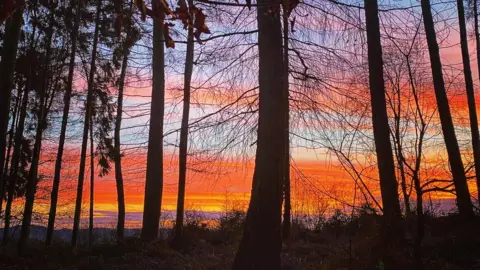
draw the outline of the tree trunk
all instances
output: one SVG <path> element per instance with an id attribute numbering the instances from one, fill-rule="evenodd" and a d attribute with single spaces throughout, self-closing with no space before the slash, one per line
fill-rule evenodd
<path id="1" fill-rule="evenodd" d="M 143 221 L 141 236 L 142 240 L 153 240 L 157 238 L 158 234 L 161 208 L 163 185 L 163 133 L 165 86 L 164 57 L 164 21 L 155 17 L 153 29 L 153 77 L 152 94 L 150 118 L 146 176 L 144 204 Z"/>
<path id="2" fill-rule="evenodd" d="M 457 204 L 460 215 L 467 219 L 473 217 L 473 206 L 470 197 L 463 165 L 454 127 L 444 83 L 438 43 L 437 42 L 433 19 L 429 0 L 421 0 L 421 4 L 424 23 L 429 52 L 431 66 L 435 93 L 443 133 L 446 146 L 456 192 Z"/>
<path id="3" fill-rule="evenodd" d="M 259 62 L 259 111 L 257 145 L 251 197 L 242 238 L 234 262 L 233 269 L 280 269 L 280 259 L 281 247 L 282 189 L 284 180 L 285 142 L 286 127 L 285 114 L 286 95 L 283 84 L 284 72 L 282 54 L 283 56 L 282 34 L 279 10 L 271 12 L 268 6 L 277 3 L 271 0 L 259 0 L 257 11 Z"/>
<path id="4" fill-rule="evenodd" d="M 2 192 L 1 199 L 3 200 L 4 181 L 3 177 L 5 174 L 4 169 L 6 141 L 6 135 L 8 127 L 10 106 L 11 92 L 13 84 L 13 80 L 19 40 L 21 29 L 23 22 L 23 8 L 18 8 L 13 15 L 8 21 L 5 27 L 5 33 L 3 45 L 3 53 L 0 65 L 0 189 Z"/>
<path id="5" fill-rule="evenodd" d="M 94 149 L 93 128 L 93 120 L 91 117 L 90 122 L 90 189 L 89 200 L 90 198 L 89 207 L 89 248 L 92 248 L 94 240 L 93 238 L 93 234 L 94 222 L 93 220 L 94 216 L 94 177 L 95 179 L 94 170 Z"/>
<path id="6" fill-rule="evenodd" d="M 46 238 L 46 245 L 51 245 L 53 237 L 55 222 L 59 188 L 60 184 L 60 178 L 66 133 L 66 128 L 67 128 L 70 105 L 73 83 L 73 78 L 75 67 L 75 59 L 76 55 L 78 30 L 80 21 L 80 10 L 82 6 L 82 0 L 78 0 L 76 8 L 75 20 L 71 38 L 72 46 L 70 57 L 67 84 L 64 96 L 64 105 L 58 149 L 55 164 L 54 178 L 52 186 L 50 207 L 49 214 Z"/>
<path id="7" fill-rule="evenodd" d="M 474 24 L 476 44 L 477 61 L 477 65 L 479 73 L 479 79 L 480 77 L 480 37 L 478 21 L 478 7 L 477 0 L 473 0 Z M 475 161 L 476 178 L 477 184 L 477 199 L 480 205 L 480 162 L 477 162 L 477 158 Z M 472 130 L 472 144 L 475 155 L 475 150 L 480 151 L 478 143 L 479 138 L 478 135 L 478 126 L 475 126 Z M 473 134 L 474 130 L 476 132 L 477 140 L 475 141 L 477 145 L 474 145 L 474 139 Z M 474 94 L 473 90 L 473 108 L 476 109 L 475 105 Z M 469 98 L 469 113 L 471 116 L 470 102 Z M 470 116 L 470 123 L 472 126 L 472 120 Z M 476 110 L 475 112 L 475 118 L 476 116 Z M 463 59 L 463 52 L 462 57 Z M 468 45 L 467 48 L 468 50 Z"/>
<path id="8" fill-rule="evenodd" d="M 0 183 L 0 214 L 1 214 L 3 207 L 3 203 L 5 192 L 5 185 L 4 181 L 6 178 L 9 164 L 11 156 L 11 153 L 15 131 L 17 119 L 17 115 L 19 112 L 20 101 L 22 97 L 22 93 L 20 89 L 22 87 L 19 87 L 18 94 L 15 104 L 12 116 L 12 120 L 11 127 L 9 133 L 8 145 L 6 155 L 5 162 L 3 170 L 3 177 Z"/>
<path id="9" fill-rule="evenodd" d="M 464 7 L 463 0 L 457 0 L 457 5 L 460 34 L 460 41 L 461 45 L 462 59 L 464 71 L 464 76 L 466 88 L 468 105 L 469 111 L 469 116 L 472 140 L 472 149 L 473 153 L 476 176 L 477 188 L 480 187 L 480 136 L 478 126 L 477 114 L 476 110 L 475 95 L 473 83 L 472 74 L 470 63 L 470 58 L 468 46 L 467 33 L 466 27 Z"/>
<path id="10" fill-rule="evenodd" d="M 7 244 L 9 240 L 10 221 L 11 215 L 11 209 L 14 197 L 15 187 L 17 176 L 18 169 L 21 153 L 21 151 L 25 121 L 27 115 L 27 111 L 29 91 L 29 83 L 27 78 L 27 82 L 25 87 L 20 110 L 19 121 L 17 129 L 15 133 L 14 147 L 10 169 L 8 186 L 7 189 L 7 200 L 5 209 L 3 237 L 3 245 Z"/>
<path id="11" fill-rule="evenodd" d="M 289 28 L 288 13 L 287 8 L 284 4 L 283 9 L 283 64 L 284 70 L 283 77 L 284 81 L 283 82 L 285 98 L 285 115 L 286 127 L 285 142 L 284 169 L 284 207 L 283 218 L 282 235 L 283 239 L 288 239 L 290 235 L 291 221 L 291 206 L 290 161 L 290 151 L 289 128 L 289 54 L 289 46 L 288 42 L 289 36 Z"/>
<path id="12" fill-rule="evenodd" d="M 101 5 L 102 1 L 98 0 L 95 27 L 91 62 L 89 75 L 88 80 L 87 100 L 86 102 L 84 123 L 81 154 L 80 161 L 76 200 L 75 208 L 74 221 L 72 233 L 71 245 L 75 248 L 77 244 L 79 229 L 81 214 L 82 201 L 84 180 L 85 173 L 86 157 L 87 146 L 88 142 L 88 134 L 90 123 L 92 111 L 93 88 L 96 65 L 96 60 L 98 40 L 100 24 Z"/>
<path id="13" fill-rule="evenodd" d="M 182 237 L 182 233 L 184 216 L 185 190 L 186 183 L 187 163 L 188 139 L 188 126 L 190 105 L 191 79 L 193 70 L 194 50 L 193 27 L 189 27 L 188 31 L 187 42 L 186 56 L 184 80 L 184 87 L 183 110 L 180 134 L 179 163 L 179 179 L 178 190 L 177 205 L 175 229 L 175 237 L 177 241 Z M 193 6 L 193 0 L 189 0 L 189 7 Z"/>
<path id="14" fill-rule="evenodd" d="M 118 211 L 117 226 L 117 234 L 118 240 L 122 240 L 124 236 L 125 218 L 125 205 L 124 188 L 122 171 L 121 160 L 121 150 L 120 133 L 123 109 L 123 96 L 125 81 L 126 73 L 128 62 L 128 57 L 130 52 L 125 42 L 124 48 L 124 52 L 120 77 L 119 82 L 118 96 L 117 105 L 117 110 L 114 134 L 114 152 L 115 174 L 116 185 L 117 195 Z"/>
<path id="15" fill-rule="evenodd" d="M 54 11 L 50 10 L 50 25 L 47 31 L 47 44 L 45 61 L 43 65 L 43 69 L 42 84 L 40 88 L 39 99 L 39 106 L 40 106 L 37 123 L 35 141 L 32 157 L 32 161 L 27 179 L 26 188 L 26 197 L 22 223 L 21 231 L 18 249 L 20 254 L 23 253 L 28 241 L 29 237 L 32 215 L 35 195 L 38 179 L 38 172 L 43 132 L 46 126 L 44 122 L 45 118 L 46 110 L 44 103 L 49 81 L 49 67 L 51 55 L 51 46 L 53 33 L 54 17 Z"/>
<path id="16" fill-rule="evenodd" d="M 372 113 L 372 120 L 373 130 L 380 180 L 381 195 L 383 204 L 384 226 L 382 236 L 383 245 L 381 255 L 384 259 L 386 269 L 394 269 L 394 263 L 391 254 L 395 245 L 395 239 L 399 239 L 403 236 L 402 225 L 402 219 L 398 191 L 398 186 L 395 174 L 395 167 L 390 138 L 390 134 L 388 118 L 386 106 L 385 89 L 383 74 L 383 64 L 379 22 L 378 11 L 378 4 L 376 0 L 365 0 L 365 11 L 367 36 L 369 79 Z"/>

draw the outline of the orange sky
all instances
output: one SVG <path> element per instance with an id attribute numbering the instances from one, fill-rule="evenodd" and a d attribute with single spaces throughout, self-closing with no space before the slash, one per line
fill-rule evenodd
<path id="1" fill-rule="evenodd" d="M 302 208 L 310 210 L 322 204 L 332 207 L 342 207 L 333 197 L 349 203 L 352 201 L 355 183 L 347 173 L 334 158 L 318 151 L 307 150 L 303 148 L 292 149 L 294 164 L 292 171 L 292 186 L 297 210 Z M 245 209 L 248 202 L 253 169 L 253 159 L 245 163 L 237 161 L 216 162 L 202 165 L 203 172 L 189 171 L 187 179 L 186 208 L 211 212 L 220 212 L 233 207 Z M 138 218 L 143 209 L 143 192 L 145 173 L 145 153 L 141 150 L 126 152 L 123 162 L 127 211 L 127 224 L 138 225 Z M 78 148 L 72 147 L 65 152 L 62 176 L 60 210 L 67 218 L 70 214 L 75 196 L 78 160 Z M 113 169 L 109 175 L 103 178 L 95 177 L 95 209 L 97 218 L 105 217 L 112 219 L 116 210 L 116 193 Z M 162 209 L 175 211 L 177 186 L 176 158 L 177 152 L 165 154 L 165 176 L 164 195 Z M 41 166 L 42 174 L 47 177 L 40 184 L 36 209 L 41 212 L 47 210 L 52 174 L 53 162 L 47 162 Z M 461 87 L 454 91 L 461 94 L 451 95 L 451 110 L 463 119 L 457 119 L 456 125 L 468 126 L 466 100 Z M 443 64 L 461 67 L 459 46 L 452 46 L 447 49 L 442 49 Z M 42 155 L 43 160 L 55 160 L 56 144 L 44 143 Z M 86 205 L 89 195 L 89 169 L 86 170 L 83 201 Z M 129 96 L 127 104 L 145 103 L 149 101 L 149 97 Z M 132 89 L 127 93 L 149 96 L 150 87 Z M 478 76 L 476 58 L 472 57 L 472 68 L 476 87 L 478 90 Z M 366 183 L 371 187 L 374 195 L 378 196 L 378 185 L 373 179 Z M 424 97 L 429 105 L 434 105 L 435 100 L 431 92 Z M 455 36 L 445 41 L 447 44 L 455 44 L 459 41 Z M 436 197 L 450 199 L 452 195 L 436 195 Z M 438 169 L 437 176 L 446 177 L 442 170 Z M 231 96 L 223 96 L 223 102 L 232 100 Z M 365 174 L 376 178 L 374 170 Z M 476 188 L 473 182 L 470 186 L 472 192 L 476 192 Z M 475 52 L 473 44 L 470 44 L 470 53 Z M 432 154 L 428 159 L 433 160 L 438 157 Z M 477 112 L 480 108 L 478 102 L 480 96 L 477 96 Z M 207 94 L 204 99 L 211 99 Z M 87 214 L 87 207 L 82 213 Z M 252 100 L 251 96 L 247 100 Z"/>

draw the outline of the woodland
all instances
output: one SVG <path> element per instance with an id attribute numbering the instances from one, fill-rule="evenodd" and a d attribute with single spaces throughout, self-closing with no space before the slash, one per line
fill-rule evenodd
<path id="1" fill-rule="evenodd" d="M 480 139 L 476 102 L 480 76 L 480 35 L 477 0 L 384 0 L 218 0 L 0 0 L 0 269 L 480 269 Z M 245 207 L 234 201 L 214 218 L 201 211 L 193 211 L 186 202 L 191 179 L 205 176 L 221 178 L 233 163 L 252 167 Z M 107 178 L 115 182 L 114 224 L 108 229 L 95 226 L 98 189 Z M 343 176 L 342 182 L 313 177 L 300 165 L 302 152 L 331 162 Z M 139 226 L 130 226 L 128 197 L 133 183 L 142 191 Z M 175 178 L 175 205 L 172 218 L 166 220 L 166 200 L 172 174 Z M 349 195 L 321 188 L 322 182 L 331 184 Z M 452 202 L 447 212 L 434 207 Z"/>

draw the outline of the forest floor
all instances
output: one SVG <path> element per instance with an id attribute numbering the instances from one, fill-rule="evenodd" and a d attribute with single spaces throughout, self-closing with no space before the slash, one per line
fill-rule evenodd
<path id="1" fill-rule="evenodd" d="M 184 240 L 180 243 L 174 243 L 168 238 L 151 243 L 142 242 L 136 237 L 126 238 L 124 242 L 106 241 L 94 245 L 91 249 L 80 248 L 73 252 L 68 245 L 55 244 L 47 249 L 40 241 L 31 243 L 28 252 L 22 257 L 15 255 L 15 247 L 11 246 L 0 253 L 0 269 L 169 269 L 188 269 L 203 270 L 230 269 L 240 237 L 241 225 L 237 220 L 230 220 L 219 228 L 209 229 L 197 224 L 190 224 L 185 227 Z M 378 240 L 379 217 L 366 215 L 355 219 L 353 223 L 346 221 L 345 217 L 338 216 L 323 223 L 320 230 L 308 229 L 294 223 L 290 239 L 284 242 L 282 254 L 282 269 L 321 269 L 329 270 L 342 269 L 372 269 L 371 260 L 379 260 L 374 247 Z M 459 269 L 480 269 L 480 221 L 476 220 L 468 223 L 460 222 L 457 216 L 426 218 L 425 235 L 422 249 L 423 265 L 426 270 Z M 374 268 L 383 269 L 381 261 Z"/>

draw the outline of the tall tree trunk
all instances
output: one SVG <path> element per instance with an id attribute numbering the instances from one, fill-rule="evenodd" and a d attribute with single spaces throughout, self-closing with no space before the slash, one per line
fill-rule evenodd
<path id="1" fill-rule="evenodd" d="M 146 176 L 144 203 L 143 221 L 141 235 L 142 240 L 153 240 L 157 238 L 158 234 L 161 208 L 163 185 L 163 133 L 165 88 L 164 55 L 164 21 L 155 17 L 153 29 L 153 77 L 152 94 L 150 118 Z"/>
<path id="2" fill-rule="evenodd" d="M 368 53 L 369 80 L 372 112 L 372 120 L 373 130 L 380 180 L 381 198 L 382 196 L 384 219 L 384 225 L 382 237 L 384 246 L 381 255 L 384 259 L 386 269 L 394 269 L 393 261 L 391 254 L 395 245 L 395 240 L 403 236 L 401 210 L 399 201 L 398 188 L 395 173 L 395 167 L 390 138 L 390 134 L 385 94 L 385 85 L 383 75 L 383 64 L 377 0 L 365 0 L 365 8 L 367 39 Z"/>
<path id="3" fill-rule="evenodd" d="M 13 15 L 8 21 L 5 27 L 5 34 L 3 44 L 2 56 L 0 66 L 0 190 L 4 191 L 4 171 L 6 140 L 6 135 L 8 127 L 10 106 L 11 92 L 13 84 L 13 80 L 19 40 L 21 29 L 23 22 L 23 8 L 18 8 Z M 3 200 L 3 193 L 2 191 L 1 199 Z"/>
<path id="4" fill-rule="evenodd" d="M 426 125 L 421 109 L 417 92 L 414 82 L 409 57 L 407 56 L 406 58 L 409 80 L 412 92 L 415 100 L 416 110 L 421 122 L 417 150 L 416 149 L 417 156 L 415 161 L 415 165 L 412 178 L 414 183 L 415 190 L 417 195 L 416 202 L 417 225 L 416 236 L 414 246 L 414 254 L 418 270 L 419 269 L 423 269 L 422 252 L 422 244 L 424 232 L 423 209 L 423 193 L 421 185 L 419 173 L 422 160 L 423 150 L 423 145 L 424 137 L 426 130 Z"/>
<path id="5" fill-rule="evenodd" d="M 7 175 L 8 167 L 10 160 L 11 156 L 11 152 L 13 144 L 13 140 L 15 135 L 15 131 L 17 120 L 17 115 L 19 112 L 20 101 L 22 97 L 22 92 L 19 87 L 18 93 L 19 93 L 15 103 L 14 110 L 13 110 L 11 126 L 9 133 L 8 145 L 7 150 L 5 162 L 3 170 L 3 177 L 0 183 L 0 214 L 1 214 L 3 207 L 3 203 L 5 192 L 4 180 L 6 179 Z"/>
<path id="6" fill-rule="evenodd" d="M 471 218 L 473 215 L 473 206 L 471 201 L 461 156 L 455 132 L 443 78 L 442 66 L 440 58 L 439 47 L 437 42 L 433 19 L 429 0 L 421 0 L 421 5 L 425 30 L 428 46 L 431 66 L 435 93 L 443 133 L 446 146 L 456 192 L 457 204 L 460 215 L 466 218 Z"/>
<path id="7" fill-rule="evenodd" d="M 72 46 L 69 63 L 69 70 L 66 88 L 64 96 L 64 105 L 61 128 L 58 149 L 55 163 L 54 178 L 52 186 L 50 206 L 47 230 L 46 239 L 46 245 L 51 245 L 53 237 L 55 222 L 59 188 L 60 184 L 60 177 L 64 147 L 69 114 L 71 97 L 73 85 L 73 78 L 75 67 L 75 61 L 77 45 L 77 39 L 80 20 L 80 10 L 82 6 L 82 0 L 78 0 L 76 8 L 75 20 L 71 38 Z"/>
<path id="8" fill-rule="evenodd" d="M 115 174 L 116 185 L 117 195 L 118 211 L 117 224 L 117 236 L 119 240 L 122 240 L 124 236 L 125 218 L 125 204 L 124 187 L 122 171 L 121 160 L 121 150 L 120 133 L 123 109 L 123 95 L 125 82 L 126 72 L 128 64 L 128 58 L 130 51 L 125 42 L 124 47 L 122 66 L 121 72 L 119 80 L 119 84 L 117 106 L 117 110 L 114 134 L 114 152 Z"/>
<path id="9" fill-rule="evenodd" d="M 457 0 L 457 5 L 458 15 L 460 34 L 460 38 L 462 57 L 463 66 L 464 70 L 464 76 L 466 88 L 468 105 L 469 111 L 469 116 L 472 140 L 472 149 L 473 153 L 476 176 L 477 188 L 480 187 L 480 136 L 478 126 L 477 114 L 476 110 L 475 95 L 473 83 L 472 74 L 470 63 L 470 58 L 468 46 L 467 34 L 465 18 L 465 14 L 463 0 Z"/>
<path id="10" fill-rule="evenodd" d="M 86 160 L 86 155 L 88 140 L 88 134 L 92 111 L 93 88 L 96 65 L 97 48 L 100 24 L 101 4 L 101 0 L 98 0 L 97 5 L 97 10 L 95 24 L 94 36 L 90 69 L 88 80 L 87 100 L 86 102 L 84 123 L 81 154 L 77 187 L 76 201 L 71 243 L 72 247 L 76 247 L 78 238 L 79 229 L 81 214 L 82 201 Z"/>
<path id="11" fill-rule="evenodd" d="M 39 97 L 39 104 L 40 108 L 39 110 L 36 131 L 35 142 L 32 156 L 32 160 L 26 184 L 26 197 L 19 244 L 19 253 L 22 254 L 27 244 L 29 237 L 34 201 L 38 178 L 38 172 L 43 132 L 46 126 L 44 121 L 45 119 L 46 109 L 44 105 L 49 79 L 49 67 L 51 55 L 51 46 L 53 33 L 54 19 L 54 10 L 50 10 L 50 25 L 47 31 L 47 44 L 45 60 L 43 67 L 42 85 L 40 86 Z"/>
<path id="12" fill-rule="evenodd" d="M 17 176 L 20 159 L 22 148 L 23 134 L 24 130 L 25 122 L 27 115 L 29 96 L 31 85 L 32 79 L 32 74 L 35 67 L 31 64 L 35 62 L 32 58 L 29 62 L 22 104 L 20 115 L 19 125 L 16 132 L 15 137 L 15 145 L 12 160 L 12 164 L 10 172 L 10 176 L 7 191 L 7 200 L 5 212 L 5 221 L 3 243 L 5 246 L 9 241 L 9 235 L 11 214 L 11 210 L 14 197 L 16 183 L 18 175 Z M 27 52 L 27 58 L 33 57 L 33 53 L 36 29 L 36 27 L 33 27 L 29 48 Z"/>
<path id="13" fill-rule="evenodd" d="M 10 169 L 8 185 L 7 190 L 7 200 L 5 209 L 3 237 L 3 245 L 7 244 L 9 240 L 10 221 L 11 215 L 11 210 L 14 197 L 15 188 L 17 176 L 18 169 L 22 148 L 22 144 L 25 121 L 27 115 L 29 90 L 30 85 L 27 78 L 27 82 L 25 87 L 20 110 L 19 121 L 17 128 L 15 132 L 14 147 Z"/>
<path id="14" fill-rule="evenodd" d="M 284 72 L 282 54 L 283 56 L 282 34 L 279 9 L 272 13 L 268 6 L 277 3 L 271 0 L 259 0 L 257 11 L 259 62 L 259 111 L 257 145 L 251 197 L 242 238 L 234 262 L 233 269 L 280 269 L 282 201 L 282 189 L 284 180 L 285 140 L 286 129 L 285 112 L 286 97 L 283 81 Z"/>
<path id="15" fill-rule="evenodd" d="M 480 77 L 480 37 L 478 19 L 478 5 L 477 0 L 473 0 L 474 23 L 474 27 L 476 43 L 477 65 L 479 73 L 479 79 Z M 480 162 L 475 161 L 476 178 L 477 184 L 477 199 L 480 205 L 480 168 L 477 167 Z M 473 130 L 472 132 L 472 144 L 475 151 L 475 147 L 473 144 Z M 477 136 L 477 144 L 476 149 L 478 150 L 479 148 L 478 143 L 478 139 L 479 139 Z M 476 131 L 478 136 L 478 126 L 476 126 Z M 470 110 L 471 112 L 470 107 L 469 112 L 471 115 Z M 470 101 L 469 103 L 469 108 L 470 106 Z M 475 101 L 473 102 L 474 104 L 475 105 Z M 473 96 L 474 98 L 474 94 L 473 92 Z M 462 56 L 463 58 L 463 53 Z M 476 108 L 475 106 L 473 107 Z"/>
<path id="16" fill-rule="evenodd" d="M 288 42 L 289 38 L 289 34 L 288 7 L 284 5 L 283 8 L 283 62 L 284 71 L 283 76 L 284 81 L 283 82 L 285 98 L 285 118 L 286 126 L 285 143 L 284 168 L 284 205 L 283 220 L 282 233 L 283 239 L 288 239 L 290 235 L 291 221 L 291 187 L 290 180 L 290 151 L 289 128 L 289 115 L 290 117 L 289 108 L 289 46 Z"/>
<path id="17" fill-rule="evenodd" d="M 190 106 L 191 79 L 193 70 L 194 50 L 193 27 L 189 27 L 188 30 L 186 54 L 184 81 L 184 87 L 183 110 L 180 134 L 179 163 L 179 175 L 178 190 L 177 205 L 175 229 L 175 237 L 178 241 L 182 237 L 182 233 L 184 216 L 185 190 L 186 184 L 187 162 L 188 140 L 188 126 Z M 189 6 L 193 7 L 193 0 L 189 0 Z"/>
<path id="18" fill-rule="evenodd" d="M 94 177 L 95 179 L 94 170 L 94 148 L 93 127 L 93 120 L 91 116 L 90 123 L 90 187 L 89 200 L 90 198 L 89 205 L 89 248 L 92 248 L 94 240 L 93 238 L 94 218 Z"/>

